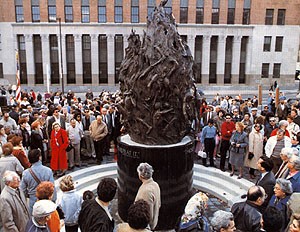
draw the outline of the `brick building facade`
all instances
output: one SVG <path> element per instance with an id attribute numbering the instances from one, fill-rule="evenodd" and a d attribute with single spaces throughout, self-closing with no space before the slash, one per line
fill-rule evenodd
<path id="1" fill-rule="evenodd" d="M 15 75 L 16 71 L 15 50 L 19 52 L 21 84 L 31 86 L 41 86 L 47 84 L 47 75 L 52 86 L 59 86 L 63 79 L 66 86 L 93 86 L 97 85 L 106 86 L 118 84 L 118 71 L 127 46 L 127 39 L 132 29 L 142 36 L 146 26 L 146 16 L 152 12 L 154 7 L 159 4 L 160 0 L 0 0 L 0 78 L 5 78 L 13 85 L 16 80 Z M 295 72 L 299 48 L 300 26 L 300 0 L 288 1 L 276 0 L 169 0 L 165 8 L 167 12 L 172 12 L 178 24 L 178 30 L 180 34 L 190 47 L 197 65 L 198 74 L 195 78 L 198 84 L 207 85 L 225 85 L 229 84 L 248 85 L 255 85 L 259 84 L 268 85 L 276 80 L 279 84 L 290 85 L 295 85 Z"/>

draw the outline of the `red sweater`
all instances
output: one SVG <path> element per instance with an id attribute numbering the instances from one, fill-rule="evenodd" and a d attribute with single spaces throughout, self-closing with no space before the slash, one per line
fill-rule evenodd
<path id="1" fill-rule="evenodd" d="M 227 140 L 229 141 L 231 137 L 232 133 L 235 129 L 235 123 L 231 121 L 232 122 L 227 123 L 229 122 L 223 122 L 221 126 L 221 136 L 222 140 Z"/>

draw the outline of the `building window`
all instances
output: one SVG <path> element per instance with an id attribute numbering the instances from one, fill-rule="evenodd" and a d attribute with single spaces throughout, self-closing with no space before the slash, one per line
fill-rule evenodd
<path id="1" fill-rule="evenodd" d="M 67 83 L 70 84 L 76 84 L 76 78 L 75 59 L 75 51 L 74 36 L 72 35 L 66 35 L 66 51 L 67 71 Z"/>
<path id="2" fill-rule="evenodd" d="M 243 19 L 242 24 L 247 25 L 251 24 L 250 23 L 250 14 L 251 4 L 251 0 L 244 0 L 243 15 Z"/>
<path id="3" fill-rule="evenodd" d="M 147 14 L 149 18 L 152 14 L 154 10 L 154 8 L 156 4 L 155 0 L 148 0 L 147 13 Z"/>
<path id="4" fill-rule="evenodd" d="M 123 36 L 121 35 L 116 35 L 115 38 L 115 83 L 118 84 L 119 82 L 119 74 L 121 63 L 123 59 L 124 52 L 123 43 Z"/>
<path id="5" fill-rule="evenodd" d="M 89 6 L 82 6 L 81 9 L 81 13 L 82 23 L 89 23 L 90 21 L 90 17 Z"/>
<path id="6" fill-rule="evenodd" d="M 262 75 L 261 73 L 262 77 L 263 78 L 268 78 L 269 76 L 269 63 L 263 63 L 262 66 Z"/>
<path id="7" fill-rule="evenodd" d="M 108 83 L 108 77 L 107 60 L 107 39 L 106 35 L 99 35 L 99 53 L 98 51 L 99 57 L 99 83 Z"/>
<path id="8" fill-rule="evenodd" d="M 216 70 L 217 72 L 217 52 L 218 40 L 218 36 L 213 36 L 211 37 L 210 52 L 210 59 L 209 76 L 209 83 L 216 83 L 217 81 Z"/>
<path id="9" fill-rule="evenodd" d="M 48 6 L 48 21 L 51 22 L 56 22 L 56 6 Z"/>
<path id="10" fill-rule="evenodd" d="M 83 35 L 82 38 L 82 52 L 83 70 L 83 84 L 91 84 L 92 82 L 91 63 L 91 37 L 88 35 Z"/>
<path id="11" fill-rule="evenodd" d="M 24 17 L 23 6 L 17 6 L 15 7 L 16 13 L 16 22 L 24 22 Z"/>
<path id="12" fill-rule="evenodd" d="M 277 25 L 285 25 L 285 16 L 286 10 L 284 9 L 279 9 L 278 12 L 277 21 Z"/>
<path id="13" fill-rule="evenodd" d="M 203 24 L 204 14 L 204 8 L 197 7 L 196 10 L 196 24 Z"/>
<path id="14" fill-rule="evenodd" d="M 131 23 L 139 23 L 139 1 L 137 0 L 131 0 Z"/>
<path id="15" fill-rule="evenodd" d="M 281 52 L 282 51 L 283 37 L 279 36 L 277 38 L 276 36 L 275 48 L 275 52 Z"/>
<path id="16" fill-rule="evenodd" d="M 123 7 L 121 6 L 116 6 L 115 9 L 115 23 L 122 23 L 123 21 Z"/>
<path id="17" fill-rule="evenodd" d="M 180 23 L 182 23 L 186 24 L 188 21 L 188 8 L 186 7 L 180 7 Z"/>
<path id="18" fill-rule="evenodd" d="M 32 8 L 32 22 L 40 22 L 40 9 L 38 5 L 33 5 Z"/>
<path id="19" fill-rule="evenodd" d="M 273 70 L 273 78 L 280 78 L 280 73 L 281 63 L 274 63 Z"/>
<path id="20" fill-rule="evenodd" d="M 65 6 L 65 22 L 68 23 L 72 23 L 73 21 L 73 7 L 71 6 Z"/>
<path id="21" fill-rule="evenodd" d="M 106 0 L 99 0 L 98 3 L 98 22 L 101 23 L 105 23 L 107 22 L 106 13 Z"/>
<path id="22" fill-rule="evenodd" d="M 266 25 L 273 25 L 273 21 L 274 9 L 266 9 L 266 13 L 265 22 Z"/>
<path id="23" fill-rule="evenodd" d="M 215 24 L 219 24 L 219 10 L 220 4 L 219 0 L 213 0 L 212 11 L 212 22 L 210 23 Z"/>
<path id="24" fill-rule="evenodd" d="M 0 79 L 3 79 L 4 78 L 3 67 L 3 63 L 0 63 Z"/>
<path id="25" fill-rule="evenodd" d="M 180 23 L 185 23 L 185 25 L 188 21 L 188 0 L 180 0 Z"/>
<path id="26" fill-rule="evenodd" d="M 266 52 L 270 52 L 271 48 L 271 38 L 273 37 L 269 36 L 265 36 L 264 38 L 264 42 L 263 51 Z"/>
<path id="27" fill-rule="evenodd" d="M 228 0 L 228 5 L 227 20 L 227 24 L 234 24 L 235 16 L 235 0 Z"/>
<path id="28" fill-rule="evenodd" d="M 123 21 L 123 4 L 122 0 L 115 0 L 115 23 L 122 23 Z"/>
<path id="29" fill-rule="evenodd" d="M 27 74 L 26 54 L 25 42 L 25 38 L 24 35 L 18 35 L 18 45 L 19 55 L 20 73 L 20 83 L 22 84 L 26 84 L 28 83 Z"/>
<path id="30" fill-rule="evenodd" d="M 49 36 L 50 46 L 50 60 L 51 68 L 50 66 L 51 74 L 50 81 L 51 79 L 51 84 L 59 84 L 59 58 L 58 39 L 56 35 L 51 35 Z"/>
<path id="31" fill-rule="evenodd" d="M 106 23 L 106 6 L 98 6 L 98 22 L 101 23 Z"/>
<path id="32" fill-rule="evenodd" d="M 43 78 L 43 69 L 42 54 L 42 50 L 41 37 L 38 35 L 34 35 L 33 38 L 34 55 L 35 71 L 35 84 L 42 84 L 44 83 Z"/>

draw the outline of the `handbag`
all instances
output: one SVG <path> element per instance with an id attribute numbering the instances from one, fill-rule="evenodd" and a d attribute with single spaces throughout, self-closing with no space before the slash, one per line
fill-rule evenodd
<path id="1" fill-rule="evenodd" d="M 70 152 L 73 148 L 74 150 L 74 148 L 70 142 L 68 146 L 65 150 L 67 151 L 65 152 Z"/>
<path id="2" fill-rule="evenodd" d="M 203 149 L 200 149 L 198 152 L 198 156 L 202 158 L 207 158 L 207 156 L 206 152 L 203 151 Z"/>
<path id="3" fill-rule="evenodd" d="M 249 152 L 248 155 L 248 159 L 251 160 L 254 156 L 255 155 L 251 152 Z"/>

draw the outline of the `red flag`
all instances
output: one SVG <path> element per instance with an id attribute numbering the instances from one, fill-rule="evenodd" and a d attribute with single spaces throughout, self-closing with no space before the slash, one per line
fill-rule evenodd
<path id="1" fill-rule="evenodd" d="M 19 102 L 21 101 L 21 90 L 20 77 L 20 73 L 19 58 L 19 54 L 17 49 L 16 54 L 16 78 L 17 82 L 16 95 L 16 101 Z"/>

